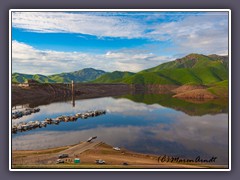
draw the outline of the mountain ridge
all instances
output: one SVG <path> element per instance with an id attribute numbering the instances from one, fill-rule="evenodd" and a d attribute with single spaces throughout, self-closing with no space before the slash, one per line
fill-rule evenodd
<path id="1" fill-rule="evenodd" d="M 38 81 L 41 83 L 61 83 L 65 82 L 67 83 L 73 80 L 76 82 L 104 83 L 114 83 L 137 84 L 164 84 L 185 85 L 183 84 L 192 85 L 203 85 L 212 84 L 223 81 L 228 79 L 228 66 L 229 68 L 228 56 L 220 56 L 215 54 L 207 55 L 192 53 L 184 57 L 180 58 L 173 61 L 166 62 L 154 67 L 147 69 L 141 71 L 136 73 L 125 71 L 120 71 L 108 72 L 91 68 L 87 68 L 80 70 L 68 73 L 62 73 L 46 76 L 38 74 L 32 75 L 28 74 L 14 73 L 12 75 L 12 81 L 15 83 L 21 83 L 29 79 L 33 79 Z"/>
<path id="2" fill-rule="evenodd" d="M 99 70 L 92 68 L 85 68 L 77 71 L 67 73 L 65 72 L 57 74 L 46 76 L 38 74 L 30 75 L 32 74 L 14 73 L 12 75 L 12 82 L 15 83 L 23 83 L 27 81 L 29 79 L 33 79 L 41 83 L 69 83 L 73 80 L 76 82 L 84 82 L 91 81 L 104 74 L 108 72 L 102 71 L 104 70 Z"/>
<path id="3" fill-rule="evenodd" d="M 123 83 L 132 84 L 171 84 L 182 85 L 186 84 L 193 85 L 199 85 L 197 84 L 204 85 L 211 84 L 222 81 L 228 79 L 228 58 L 224 56 L 213 55 L 209 56 L 198 54 L 190 54 L 182 58 L 177 59 L 173 61 L 167 62 L 151 68 L 141 71 L 130 77 L 121 80 Z"/>

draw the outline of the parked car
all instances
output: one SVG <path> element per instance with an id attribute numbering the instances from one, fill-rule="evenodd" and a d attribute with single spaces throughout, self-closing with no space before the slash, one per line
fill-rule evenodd
<path id="1" fill-rule="evenodd" d="M 68 156 L 68 154 L 61 154 L 57 157 L 62 158 L 67 158 Z"/>
<path id="2" fill-rule="evenodd" d="M 113 147 L 114 150 L 120 151 L 120 148 L 118 147 Z"/>
<path id="3" fill-rule="evenodd" d="M 92 140 L 97 138 L 97 136 L 93 136 L 95 137 L 90 137 L 87 141 L 87 142 L 91 142 Z"/>
<path id="4" fill-rule="evenodd" d="M 96 159 L 96 164 L 105 164 L 105 161 L 100 159 L 98 159 L 97 161 Z"/>
<path id="5" fill-rule="evenodd" d="M 59 164 L 60 163 L 64 163 L 64 160 L 62 159 L 57 159 L 56 163 Z"/>

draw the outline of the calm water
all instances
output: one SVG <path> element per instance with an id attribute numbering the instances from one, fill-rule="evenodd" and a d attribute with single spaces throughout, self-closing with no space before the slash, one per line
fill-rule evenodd
<path id="1" fill-rule="evenodd" d="M 86 111 L 100 109 L 107 110 L 106 115 L 84 119 L 79 119 L 74 122 L 62 122 L 58 125 L 49 125 L 45 128 L 41 128 L 12 135 L 12 148 L 20 150 L 23 149 L 40 149 L 74 144 L 87 139 L 91 136 L 98 136 L 97 141 L 103 141 L 113 146 L 123 147 L 133 151 L 161 155 L 178 156 L 188 158 L 194 158 L 198 156 L 205 158 L 217 157 L 217 163 L 228 164 L 228 116 L 227 109 L 228 105 L 220 102 L 195 103 L 178 100 L 162 95 L 127 95 L 123 97 L 109 97 L 79 100 L 75 100 L 75 107 L 72 106 L 71 101 L 54 103 L 39 106 L 40 112 L 13 121 L 13 123 L 32 121 L 35 120 L 43 120 L 48 117 L 54 118 L 60 115 L 68 115 Z"/>

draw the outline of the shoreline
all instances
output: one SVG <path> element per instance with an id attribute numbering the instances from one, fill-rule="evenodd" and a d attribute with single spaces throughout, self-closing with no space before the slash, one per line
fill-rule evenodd
<path id="1" fill-rule="evenodd" d="M 174 168 L 172 169 L 187 168 L 195 169 L 204 168 L 210 168 L 221 169 L 228 168 L 228 166 L 224 165 L 204 163 L 199 163 L 163 162 L 159 162 L 159 156 L 151 154 L 138 153 L 122 148 L 119 150 L 114 150 L 113 147 L 103 142 L 79 142 L 81 143 L 68 146 L 63 146 L 54 148 L 38 150 L 12 150 L 12 168 L 17 169 L 25 168 L 29 169 L 48 168 L 61 168 L 65 169 L 74 168 L 84 169 L 87 168 L 91 169 L 108 168 L 122 168 L 139 169 L 143 168 L 150 169 L 165 169 Z M 56 163 L 59 154 L 68 154 L 69 157 L 63 159 L 65 163 L 57 164 Z M 101 159 L 105 161 L 105 164 L 96 164 L 96 159 Z M 80 163 L 77 164 L 73 162 L 75 158 L 80 158 Z"/>
<path id="2" fill-rule="evenodd" d="M 152 84 L 142 85 L 136 84 L 132 85 L 128 84 L 84 84 L 79 83 L 74 85 L 74 96 L 84 98 L 91 98 L 105 96 L 118 96 L 126 94 L 140 94 L 144 93 L 149 94 L 170 94 L 173 98 L 177 98 L 185 100 L 210 100 L 222 98 L 228 98 L 228 93 L 226 89 L 219 89 L 219 93 L 215 94 L 209 91 L 209 87 L 200 85 L 162 85 Z M 71 87 L 67 86 L 63 84 L 56 84 L 46 83 L 44 84 L 39 84 L 25 87 L 17 86 L 18 85 L 12 86 L 12 103 L 16 105 L 20 102 L 27 102 L 33 99 L 45 99 L 43 98 L 50 99 L 60 97 L 72 97 L 72 92 Z"/>

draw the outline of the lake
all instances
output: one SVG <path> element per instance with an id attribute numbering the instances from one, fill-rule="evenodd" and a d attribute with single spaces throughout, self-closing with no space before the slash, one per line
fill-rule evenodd
<path id="1" fill-rule="evenodd" d="M 49 125 L 45 128 L 40 128 L 29 131 L 21 132 L 12 135 L 12 150 L 25 150 L 42 149 L 73 144 L 85 141 L 92 136 L 97 136 L 97 141 L 102 141 L 110 145 L 115 146 L 122 147 L 132 151 L 159 155 L 178 156 L 182 158 L 195 158 L 198 156 L 209 159 L 213 156 L 217 157 L 216 163 L 221 164 L 228 164 L 228 104 L 227 100 L 218 100 L 202 102 L 186 101 L 172 98 L 168 95 L 137 94 L 139 95 L 127 95 L 116 97 L 105 97 L 89 99 L 79 99 L 75 101 L 75 106 L 69 101 L 54 102 L 44 105 L 39 105 L 40 112 L 23 117 L 19 119 L 12 120 L 13 123 L 25 122 L 38 120 L 42 121 L 46 118 L 54 118 L 63 115 L 75 115 L 73 114 L 99 109 L 108 111 L 105 115 L 83 119 L 79 118 L 76 122 L 62 122 L 58 125 Z"/>

